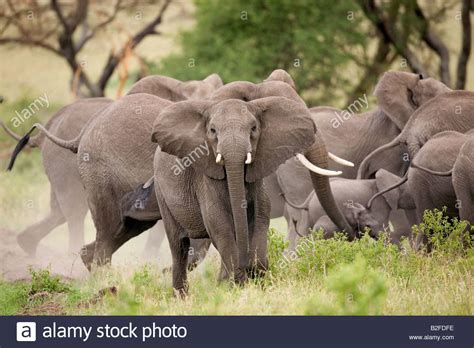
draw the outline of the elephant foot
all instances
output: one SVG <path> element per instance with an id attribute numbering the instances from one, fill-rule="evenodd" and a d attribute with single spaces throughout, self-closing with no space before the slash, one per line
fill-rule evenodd
<path id="1" fill-rule="evenodd" d="M 248 278 L 252 279 L 261 278 L 265 276 L 266 272 L 266 268 L 264 268 L 257 266 L 253 266 L 255 267 L 251 267 L 247 270 L 247 274 Z"/>
<path id="2" fill-rule="evenodd" d="M 82 247 L 80 251 L 80 255 L 83 262 L 86 268 L 90 271 L 92 270 L 92 266 L 94 257 L 95 244 L 94 242 L 89 244 Z"/>
<path id="3" fill-rule="evenodd" d="M 31 257 L 35 257 L 36 255 L 37 245 L 38 247 L 39 242 L 35 240 L 30 236 L 29 236 L 25 233 L 20 233 L 17 237 L 17 242 L 22 249 Z"/>
<path id="4" fill-rule="evenodd" d="M 188 295 L 188 291 L 187 287 L 184 287 L 180 288 L 173 288 L 174 297 L 175 297 L 181 300 L 185 300 L 186 299 Z"/>
<path id="5" fill-rule="evenodd" d="M 234 281 L 236 285 L 243 286 L 247 281 L 248 280 L 247 273 L 245 270 L 239 270 L 241 269 L 237 270 L 236 271 L 234 275 Z"/>

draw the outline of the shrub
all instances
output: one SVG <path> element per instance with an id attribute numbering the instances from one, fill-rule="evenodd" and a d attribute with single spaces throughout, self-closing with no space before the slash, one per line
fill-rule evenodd
<path id="1" fill-rule="evenodd" d="M 385 279 L 380 273 L 369 266 L 367 260 L 359 255 L 354 262 L 343 264 L 337 267 L 333 273 L 327 278 L 326 283 L 328 289 L 335 298 L 334 302 L 329 301 L 324 303 L 319 303 L 319 301 L 311 300 L 306 307 L 305 314 L 310 315 L 321 314 L 368 315 L 381 314 L 383 306 L 385 301 L 388 289 Z"/>
<path id="2" fill-rule="evenodd" d="M 464 254 L 467 248 L 472 248 L 474 244 L 474 237 L 471 232 L 472 228 L 467 227 L 469 226 L 467 221 L 460 220 L 456 218 L 451 218 L 446 215 L 446 206 L 442 210 L 426 210 L 423 215 L 423 222 L 418 225 L 414 225 L 412 229 L 415 235 L 423 234 L 427 236 L 428 242 L 431 247 L 433 252 L 437 252 L 447 254 Z"/>
<path id="3" fill-rule="evenodd" d="M 31 281 L 30 294 L 34 294 L 42 292 L 54 293 L 63 292 L 70 292 L 70 286 L 62 281 L 59 276 L 55 276 L 51 275 L 49 269 L 44 269 L 34 270 L 30 267 L 30 272 L 32 279 Z"/>

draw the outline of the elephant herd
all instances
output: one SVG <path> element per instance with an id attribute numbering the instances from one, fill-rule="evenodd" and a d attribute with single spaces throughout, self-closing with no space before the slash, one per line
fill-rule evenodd
<path id="1" fill-rule="evenodd" d="M 390 71 L 382 75 L 375 89 L 376 107 L 362 112 L 363 104 L 346 111 L 328 107 L 308 107 L 298 94 L 293 80 L 287 72 L 277 69 L 262 83 L 238 81 L 224 84 L 216 73 L 202 80 L 183 82 L 165 76 L 149 76 L 138 81 L 126 95 L 115 101 L 105 98 L 81 99 L 59 110 L 44 126 L 37 124 L 22 138 L 2 124 L 6 131 L 19 141 L 8 167 L 12 169 L 16 157 L 25 146 L 41 148 L 45 170 L 51 185 L 51 212 L 43 220 L 27 228 L 18 235 L 18 243 L 29 255 L 34 255 L 39 243 L 54 227 L 68 223 L 71 252 L 82 246 L 80 254 L 87 269 L 109 263 L 114 252 L 130 239 L 153 227 L 162 219 L 171 250 L 173 286 L 177 297 L 187 294 L 187 273 L 204 257 L 211 242 L 222 257 L 220 279 L 229 279 L 241 285 L 247 279 L 264 273 L 267 268 L 267 235 L 270 219 L 283 216 L 287 219 L 290 249 L 296 248 L 299 239 L 322 227 L 326 238 L 338 231 L 344 231 L 350 240 L 357 239 L 367 227 L 372 238 L 386 232 L 394 244 L 403 236 L 411 239 L 411 226 L 421 221 L 424 210 L 447 206 L 447 214 L 473 222 L 474 162 L 474 139 L 470 131 L 474 126 L 474 92 L 454 91 L 437 80 L 406 72 Z M 95 241 L 84 246 L 84 218 L 89 209 L 96 229 Z M 156 232 L 147 244 L 160 244 L 164 234 Z M 426 236 L 418 236 L 415 247 L 427 242 Z M 36 127 L 41 133 L 29 137 Z"/>

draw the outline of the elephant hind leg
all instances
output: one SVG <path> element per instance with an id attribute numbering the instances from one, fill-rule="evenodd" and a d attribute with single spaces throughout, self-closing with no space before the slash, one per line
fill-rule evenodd
<path id="1" fill-rule="evenodd" d="M 66 220 L 62 213 L 55 195 L 51 190 L 50 205 L 51 210 L 48 215 L 40 221 L 29 226 L 17 236 L 17 241 L 20 246 L 28 255 L 33 256 L 36 254 L 37 247 L 40 241 L 50 233 L 55 228 L 66 222 Z"/>
<path id="2" fill-rule="evenodd" d="M 188 289 L 187 276 L 187 267 L 190 243 L 190 239 L 186 236 L 186 232 L 175 219 L 164 202 L 160 202 L 160 208 L 169 244 L 172 257 L 172 278 L 173 288 L 176 296 L 183 299 L 187 294 Z"/>
<path id="3" fill-rule="evenodd" d="M 84 221 L 89 209 L 83 188 L 70 187 L 65 191 L 56 191 L 56 196 L 62 212 L 68 224 L 69 236 L 69 246 L 68 248 L 69 252 L 77 252 L 84 244 Z M 78 183 L 74 183 L 75 186 L 78 186 Z"/>

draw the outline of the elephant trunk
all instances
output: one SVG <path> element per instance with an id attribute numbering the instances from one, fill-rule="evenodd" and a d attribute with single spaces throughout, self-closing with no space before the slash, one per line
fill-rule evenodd
<path id="1" fill-rule="evenodd" d="M 244 181 L 244 173 L 245 175 L 244 164 L 248 150 L 246 147 L 242 146 L 242 149 L 238 149 L 236 145 L 237 141 L 229 146 L 222 146 L 222 153 L 225 165 L 227 180 L 234 225 L 236 242 L 237 247 L 238 259 L 233 261 L 237 261 L 237 267 L 234 269 L 236 282 L 243 282 L 246 278 L 246 269 L 248 264 L 249 252 L 249 235 L 247 215 L 247 210 L 246 191 Z"/>
<path id="2" fill-rule="evenodd" d="M 350 241 L 356 237 L 353 229 L 347 221 L 336 203 L 330 187 L 329 177 L 312 172 L 310 172 L 313 186 L 319 201 L 329 217 L 337 226 L 339 229 L 344 230 L 348 234 Z M 307 151 L 305 155 L 310 162 L 319 167 L 324 168 L 328 168 L 328 156 L 325 144 L 320 136 L 316 136 L 316 140 L 312 147 Z"/>

